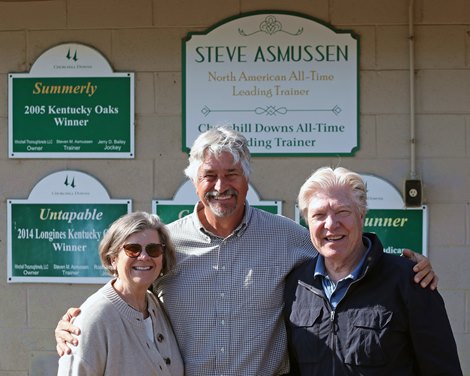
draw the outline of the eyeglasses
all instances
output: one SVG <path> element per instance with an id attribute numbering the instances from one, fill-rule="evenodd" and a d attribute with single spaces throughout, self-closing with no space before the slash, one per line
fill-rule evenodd
<path id="1" fill-rule="evenodd" d="M 164 253 L 165 249 L 165 244 L 154 243 L 150 243 L 145 246 L 145 250 L 148 255 L 153 258 L 159 257 Z M 123 248 L 126 255 L 131 258 L 137 258 L 142 252 L 143 248 L 141 244 L 133 243 L 123 244 Z"/>

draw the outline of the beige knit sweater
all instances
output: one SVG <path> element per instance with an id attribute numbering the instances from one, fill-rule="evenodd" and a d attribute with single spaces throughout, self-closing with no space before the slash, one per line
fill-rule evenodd
<path id="1" fill-rule="evenodd" d="M 148 292 L 148 307 L 152 320 L 156 345 L 148 339 L 145 329 L 143 315 L 127 304 L 116 292 L 112 286 L 110 281 L 85 301 L 81 307 L 81 313 L 73 323 L 81 329 L 81 334 L 78 338 L 80 344 L 72 349 L 72 354 L 60 357 L 58 375 L 95 376 L 125 376 L 129 375 L 150 376 L 184 376 L 183 362 L 170 324 L 158 300 L 152 293 Z"/>

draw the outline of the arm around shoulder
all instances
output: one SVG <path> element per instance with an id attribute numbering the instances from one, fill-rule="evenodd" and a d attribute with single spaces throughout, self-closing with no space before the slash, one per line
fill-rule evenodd
<path id="1" fill-rule="evenodd" d="M 73 319 L 80 314 L 80 308 L 69 308 L 58 323 L 55 329 L 56 349 L 59 356 L 63 356 L 65 354 L 71 354 L 71 349 L 70 345 L 76 346 L 78 343 L 76 336 L 80 334 L 80 329 L 72 324 Z"/>
<path id="2" fill-rule="evenodd" d="M 415 283 L 420 284 L 422 288 L 428 287 L 432 290 L 435 290 L 437 288 L 439 279 L 437 275 L 432 268 L 432 266 L 428 258 L 421 254 L 412 251 L 408 249 L 405 249 L 402 255 L 408 259 L 416 263 L 413 269 L 415 273 L 414 279 Z"/>

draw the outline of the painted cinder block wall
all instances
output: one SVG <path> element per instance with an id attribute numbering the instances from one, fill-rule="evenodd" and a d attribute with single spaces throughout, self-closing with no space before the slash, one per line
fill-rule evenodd
<path id="1" fill-rule="evenodd" d="M 323 165 L 341 165 L 363 173 L 375 174 L 387 180 L 401 191 L 410 171 L 410 121 L 408 17 L 410 0 L 292 0 L 288 1 L 236 0 L 165 1 L 161 0 L 54 0 L 36 1 L 0 0 L 0 261 L 0 325 L 0 376 L 54 375 L 56 361 L 53 329 L 66 307 L 78 305 L 99 286 L 91 285 L 8 284 L 6 264 L 6 199 L 25 199 L 39 180 L 53 172 L 65 169 L 77 169 L 95 177 L 107 188 L 111 198 L 131 198 L 135 210 L 151 210 L 151 199 L 170 199 L 184 180 L 183 173 L 187 157 L 181 150 L 181 40 L 188 32 L 202 30 L 226 18 L 245 12 L 270 9 L 300 12 L 328 23 L 337 28 L 354 30 L 360 37 L 360 150 L 355 156 L 336 158 L 254 158 L 251 182 L 263 200 L 283 200 L 284 215 L 293 217 L 295 198 L 300 186 L 313 169 Z M 424 200 L 429 208 L 429 256 L 440 277 L 440 292 L 444 297 L 458 346 L 464 374 L 470 375 L 470 57 L 470 2 L 461 0 L 416 0 L 414 4 L 416 119 L 416 169 L 424 185 Z M 135 72 L 136 159 L 130 160 L 8 159 L 7 73 L 27 72 L 38 56 L 51 47 L 65 42 L 76 42 L 89 45 L 98 50 L 108 59 L 114 70 Z"/>

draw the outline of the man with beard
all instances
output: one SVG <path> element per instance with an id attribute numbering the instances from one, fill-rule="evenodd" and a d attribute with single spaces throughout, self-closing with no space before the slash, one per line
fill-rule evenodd
<path id="1" fill-rule="evenodd" d="M 286 332 L 282 315 L 285 278 L 293 268 L 308 259 L 316 257 L 317 253 L 312 244 L 307 230 L 290 219 L 251 207 L 246 200 L 250 171 L 250 155 L 245 137 L 230 128 L 222 127 L 202 133 L 193 144 L 185 174 L 193 181 L 199 200 L 193 213 L 167 225 L 177 251 L 177 264 L 173 271 L 161 278 L 155 289 L 163 301 L 172 323 L 185 364 L 185 374 L 189 376 L 241 375 L 254 376 L 269 376 L 287 374 L 289 370 Z M 69 350 L 65 342 L 77 341 L 68 332 L 76 334 L 80 331 L 67 321 L 78 312 L 71 308 L 60 322 L 56 330 L 57 347 L 59 355 Z M 424 286 L 436 287 L 437 280 L 427 259 L 410 251 L 414 259 L 419 258 L 420 263 L 415 266 L 416 278 Z"/>

